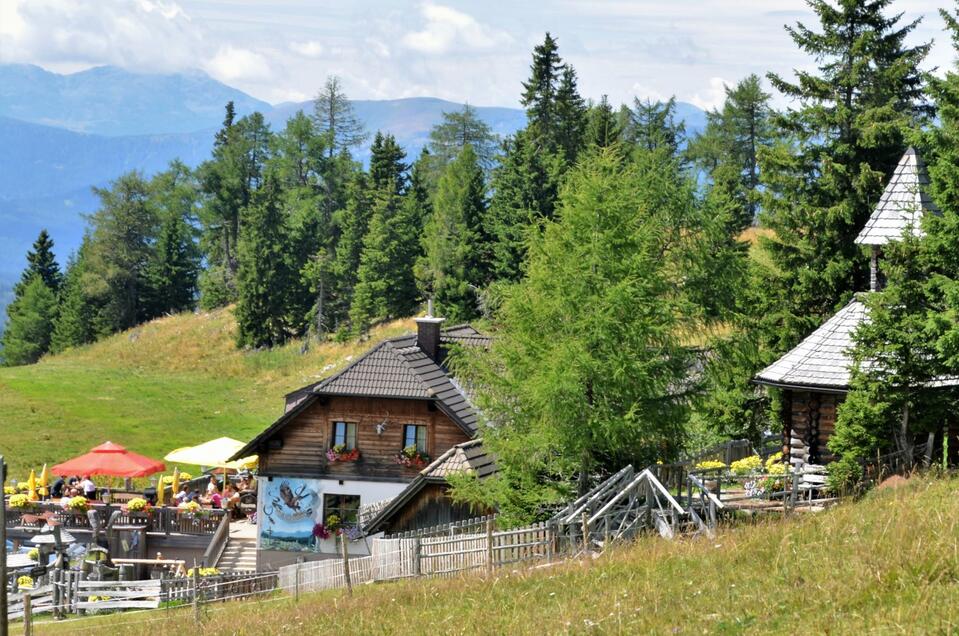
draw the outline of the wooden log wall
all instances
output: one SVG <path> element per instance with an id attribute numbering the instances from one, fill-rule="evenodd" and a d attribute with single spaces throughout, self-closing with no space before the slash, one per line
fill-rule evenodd
<path id="1" fill-rule="evenodd" d="M 824 464 L 833 461 L 834 457 L 827 445 L 829 439 L 835 431 L 836 409 L 845 397 L 841 394 L 803 391 L 789 391 L 784 393 L 784 411 L 787 416 L 784 426 L 784 436 L 788 436 L 786 443 L 790 463 L 797 467 L 806 464 Z"/>
<path id="2" fill-rule="evenodd" d="M 274 436 L 282 441 L 282 448 L 274 450 L 265 449 L 260 452 L 260 475 L 276 476 L 324 477 L 338 479 L 371 479 L 404 481 L 412 479 L 423 467 L 405 467 L 396 463 L 394 458 L 403 449 L 404 424 L 427 425 L 427 453 L 433 459 L 456 444 L 467 441 L 471 438 L 430 401 L 349 397 L 331 397 L 318 400 Z M 357 446 L 361 457 L 355 461 L 327 461 L 326 452 L 332 445 L 333 424 L 337 421 L 357 423 Z"/>

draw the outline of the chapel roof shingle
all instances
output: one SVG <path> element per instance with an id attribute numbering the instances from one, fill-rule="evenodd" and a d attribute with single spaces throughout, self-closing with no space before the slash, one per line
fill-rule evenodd
<path id="1" fill-rule="evenodd" d="M 915 232 L 920 232 L 920 220 L 925 212 L 939 214 L 939 210 L 928 194 L 929 179 L 925 164 L 914 148 L 910 147 L 901 158 L 892 175 L 875 209 L 856 239 L 856 244 L 881 246 L 891 241 L 900 239 L 907 228 L 913 228 Z"/>

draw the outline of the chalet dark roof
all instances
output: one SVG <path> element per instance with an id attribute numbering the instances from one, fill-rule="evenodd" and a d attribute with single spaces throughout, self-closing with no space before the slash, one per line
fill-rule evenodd
<path id="1" fill-rule="evenodd" d="M 494 457 L 485 451 L 482 439 L 475 439 L 454 446 L 438 457 L 421 471 L 407 487 L 376 514 L 363 529 L 366 534 L 376 533 L 387 523 L 428 484 L 446 484 L 448 475 L 459 472 L 471 472 L 482 480 L 498 472 Z"/>
<path id="2" fill-rule="evenodd" d="M 890 179 L 874 211 L 856 239 L 856 244 L 881 246 L 891 241 L 900 239 L 907 228 L 913 228 L 915 232 L 920 232 L 920 221 L 924 213 L 940 214 L 939 210 L 928 194 L 929 179 L 925 164 L 914 148 L 910 147 L 901 158 Z"/>
<path id="3" fill-rule="evenodd" d="M 849 352 L 854 345 L 852 335 L 856 328 L 866 317 L 866 307 L 859 299 L 854 299 L 796 346 L 778 360 L 761 371 L 755 379 L 758 384 L 783 387 L 806 387 L 837 391 L 848 390 L 852 361 Z"/>
<path id="4" fill-rule="evenodd" d="M 445 367 L 434 362 L 417 344 L 417 336 L 412 334 L 383 341 L 340 371 L 316 383 L 300 388 L 287 395 L 286 412 L 272 425 L 250 442 L 241 452 L 252 451 L 262 441 L 274 433 L 320 396 L 346 396 L 430 400 L 468 435 L 474 436 L 478 429 L 477 413 L 466 393 Z M 489 345 L 489 338 L 468 325 L 457 325 L 441 331 L 441 343 L 483 346 Z"/>

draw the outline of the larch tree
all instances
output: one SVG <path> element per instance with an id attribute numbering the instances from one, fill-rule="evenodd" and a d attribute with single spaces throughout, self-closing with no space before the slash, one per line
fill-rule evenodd
<path id="1" fill-rule="evenodd" d="M 471 145 L 481 166 L 487 171 L 493 167 L 497 150 L 497 138 L 492 132 L 488 124 L 480 118 L 475 108 L 466 103 L 461 111 L 443 112 L 441 122 L 435 125 L 430 132 L 428 147 L 430 152 L 432 173 L 438 174 L 447 165 L 455 159 L 466 145 Z"/>
<path id="2" fill-rule="evenodd" d="M 7 322 L 2 337 L 2 360 L 6 366 L 15 366 L 35 363 L 49 350 L 57 309 L 57 297 L 38 273 L 19 285 L 19 292 L 14 300 L 7 308 Z"/>

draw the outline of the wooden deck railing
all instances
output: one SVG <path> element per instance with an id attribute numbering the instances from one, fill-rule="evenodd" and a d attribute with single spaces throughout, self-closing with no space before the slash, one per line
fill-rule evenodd
<path id="1" fill-rule="evenodd" d="M 148 532 L 161 532 L 167 534 L 212 535 L 218 531 L 226 511 L 216 509 L 204 509 L 197 513 L 187 513 L 172 507 L 156 507 L 146 513 L 125 511 L 119 505 L 94 503 L 91 508 L 95 511 L 100 523 L 101 529 L 105 529 L 112 517 L 114 525 L 145 525 Z M 27 528 L 40 530 L 46 523 L 45 519 L 32 519 L 52 512 L 52 518 L 67 529 L 91 529 L 90 520 L 87 514 L 66 510 L 58 504 L 50 502 L 38 502 L 25 509 L 6 507 L 6 527 L 11 528 Z"/>

